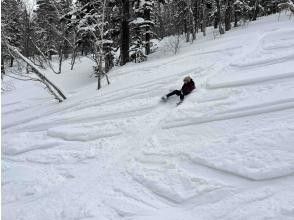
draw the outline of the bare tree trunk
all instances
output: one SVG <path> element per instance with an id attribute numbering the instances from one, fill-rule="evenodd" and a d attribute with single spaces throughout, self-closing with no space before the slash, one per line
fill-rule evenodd
<path id="1" fill-rule="evenodd" d="M 129 26 L 128 22 L 129 16 L 129 0 L 122 0 L 122 12 L 121 33 L 120 38 L 121 48 L 120 55 L 121 59 L 120 61 L 120 65 L 123 65 L 129 62 Z"/>
<path id="2" fill-rule="evenodd" d="M 254 8 L 254 12 L 252 20 L 255 21 L 257 18 L 257 16 L 259 12 L 259 0 L 255 0 Z"/>
<path id="3" fill-rule="evenodd" d="M 188 43 L 190 40 L 190 35 L 192 35 L 192 37 L 191 41 L 193 42 L 196 38 L 195 22 L 194 18 L 194 14 L 192 9 L 193 7 L 191 0 L 186 0 L 187 10 L 188 29 L 188 34 L 189 36 L 187 37 Z"/>
<path id="4" fill-rule="evenodd" d="M 159 37 L 162 38 L 166 36 L 167 36 L 165 27 L 163 21 L 161 13 L 161 3 L 156 1 L 155 4 L 157 4 L 157 7 L 155 7 L 156 10 L 156 8 L 158 9 L 157 14 L 159 24 L 159 28 L 158 33 L 159 31 Z"/>
<path id="5" fill-rule="evenodd" d="M 49 92 L 56 98 L 54 99 L 56 99 L 60 102 L 62 102 L 62 98 L 61 100 L 60 98 L 53 90 L 50 85 L 51 84 L 49 84 L 45 81 L 40 80 L 40 82 L 44 83 Z"/>
<path id="6" fill-rule="evenodd" d="M 111 49 L 110 46 L 107 46 L 105 50 L 106 55 L 105 56 L 105 73 L 108 73 L 113 66 L 113 57 L 111 53 Z M 106 75 L 107 77 L 107 74 Z"/>
<path id="7" fill-rule="evenodd" d="M 102 63 L 102 55 L 103 57 L 101 49 L 99 54 L 99 49 L 96 43 L 95 43 L 97 40 L 96 36 L 94 32 L 92 32 L 92 36 L 94 37 L 94 41 L 92 42 L 93 44 L 94 55 L 93 55 L 97 66 L 96 66 L 95 70 L 97 73 L 97 79 L 98 77 L 97 85 L 97 89 L 98 91 L 101 87 L 101 75 L 103 74 Z"/>
<path id="8" fill-rule="evenodd" d="M 214 0 L 216 1 L 217 9 L 217 18 L 219 30 L 220 34 L 224 34 L 225 32 L 223 26 L 223 17 L 221 11 L 221 0 Z"/>
<path id="9" fill-rule="evenodd" d="M 72 49 L 72 54 L 71 65 L 71 69 L 72 71 L 75 63 L 75 60 L 77 55 L 77 51 L 76 36 L 76 32 L 74 31 L 73 35 L 74 39 L 74 43 Z"/>
<path id="10" fill-rule="evenodd" d="M 28 57 L 31 55 L 29 46 L 30 46 L 31 27 L 31 21 L 30 14 L 31 16 L 30 12 L 28 12 L 25 8 L 24 15 L 24 25 L 25 31 L 24 36 L 25 34 L 24 41 L 24 49 L 23 51 L 25 56 Z"/>
<path id="11" fill-rule="evenodd" d="M 189 20 L 189 13 L 188 15 L 188 19 L 186 19 L 185 20 L 185 27 L 186 31 L 185 29 L 186 35 L 186 42 L 189 42 L 190 40 L 190 35 Z M 187 21 L 188 20 L 188 23 Z"/>
<path id="12" fill-rule="evenodd" d="M 107 74 L 105 72 L 105 75 L 108 85 L 110 84 L 109 78 Z"/>
<path id="13" fill-rule="evenodd" d="M 12 55 L 10 58 L 10 67 L 13 67 L 14 59 L 14 57 Z"/>
<path id="14" fill-rule="evenodd" d="M 145 50 L 146 55 L 149 55 L 151 52 L 150 45 L 150 41 L 151 37 L 149 31 L 150 31 L 150 27 L 148 25 L 146 28 L 145 44 L 145 48 L 146 52 Z M 150 21 L 151 17 L 150 19 L 150 9 L 146 8 L 148 9 L 145 9 L 144 14 L 145 19 L 149 21 Z"/>
<path id="15" fill-rule="evenodd" d="M 48 60 L 51 61 L 52 61 L 52 55 L 50 50 L 48 53 Z"/>
<path id="16" fill-rule="evenodd" d="M 99 90 L 101 87 L 101 82 L 102 68 L 102 62 L 101 57 L 99 61 L 98 74 L 98 80 L 97 89 Z"/>
<path id="17" fill-rule="evenodd" d="M 238 6 L 234 5 L 234 27 L 237 27 L 238 25 L 238 18 L 237 7 Z"/>
<path id="18" fill-rule="evenodd" d="M 225 19 L 225 30 L 228 31 L 231 29 L 231 23 L 232 15 L 232 11 L 231 0 L 227 0 L 226 3 Z"/>
<path id="19" fill-rule="evenodd" d="M 218 13 L 214 13 L 214 29 L 217 29 L 218 27 L 219 20 Z"/>
<path id="20" fill-rule="evenodd" d="M 3 56 L 1 56 L 1 79 L 3 79 L 4 74 L 5 76 L 5 71 L 4 60 Z"/>
<path id="21" fill-rule="evenodd" d="M 199 26 L 198 22 L 199 24 L 198 17 L 198 1 L 193 1 L 193 12 L 194 24 L 195 32 L 198 33 L 198 24 Z M 195 35 L 195 40 L 196 38 L 196 33 Z"/>
<path id="22" fill-rule="evenodd" d="M 203 0 L 202 3 L 202 16 L 203 14 L 202 28 L 203 36 L 206 36 L 206 28 L 207 16 L 206 1 L 207 0 Z"/>
<path id="23" fill-rule="evenodd" d="M 71 69 L 72 71 L 75 63 L 76 56 L 76 52 L 77 48 L 74 48 L 72 56 L 71 65 Z"/>
<path id="24" fill-rule="evenodd" d="M 59 69 L 57 73 L 60 74 L 61 72 L 63 58 L 63 54 L 62 45 L 60 45 L 59 52 Z"/>

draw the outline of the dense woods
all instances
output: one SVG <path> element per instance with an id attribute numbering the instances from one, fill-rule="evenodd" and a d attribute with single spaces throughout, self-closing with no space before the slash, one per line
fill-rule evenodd
<path id="1" fill-rule="evenodd" d="M 187 43 L 197 41 L 197 35 L 201 34 L 205 36 L 207 27 L 212 25 L 218 34 L 224 34 L 232 28 L 245 24 L 249 21 L 256 20 L 258 16 L 263 16 L 278 12 L 284 8 L 294 12 L 293 0 L 91 0 L 77 0 L 73 4 L 72 0 L 37 0 L 33 10 L 29 10 L 24 2 L 20 0 L 2 0 L 1 49 L 2 78 L 7 66 L 14 66 L 15 58 L 19 58 L 19 54 L 15 53 L 11 48 L 16 49 L 23 56 L 29 60 L 32 65 L 41 68 L 50 68 L 57 74 L 62 74 L 62 63 L 64 59 L 71 59 L 72 68 L 74 68 L 76 56 L 88 56 L 95 61 L 94 71 L 98 79 L 97 89 L 101 89 L 101 79 L 105 77 L 109 83 L 107 74 L 114 65 L 123 65 L 129 62 L 141 62 L 146 60 L 148 55 L 154 51 L 153 42 L 168 36 L 184 36 Z M 58 58 L 58 69 L 52 65 L 52 57 Z M 34 67 L 28 69 L 34 71 Z"/>

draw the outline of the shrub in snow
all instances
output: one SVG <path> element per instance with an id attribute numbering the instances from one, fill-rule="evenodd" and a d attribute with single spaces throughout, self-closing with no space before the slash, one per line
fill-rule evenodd
<path id="1" fill-rule="evenodd" d="M 172 52 L 175 56 L 178 53 L 182 45 L 182 36 L 180 35 L 176 35 L 169 37 L 165 43 L 164 46 L 164 50 L 167 52 Z"/>

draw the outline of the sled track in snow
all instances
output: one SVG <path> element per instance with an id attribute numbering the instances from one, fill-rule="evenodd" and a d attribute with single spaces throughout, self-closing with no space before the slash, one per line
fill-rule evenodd
<path id="1" fill-rule="evenodd" d="M 13 201 L 4 204 L 10 215 L 6 219 L 28 218 L 37 219 L 40 215 L 65 219 L 79 219 L 83 218 L 104 219 L 104 218 L 137 220 L 146 219 L 188 219 L 237 219 L 243 215 L 247 219 L 254 218 L 263 219 L 267 217 L 281 219 L 293 216 L 291 181 L 294 177 L 294 171 L 291 162 L 294 153 L 291 145 L 293 129 L 294 98 L 289 91 L 293 91 L 294 73 L 290 68 L 283 70 L 283 65 L 291 64 L 294 59 L 293 51 L 287 50 L 285 55 L 282 50 L 293 46 L 291 31 L 285 31 L 286 35 L 272 42 L 275 36 L 270 33 L 280 29 L 277 24 L 275 29 L 269 25 L 268 31 L 257 31 L 244 37 L 234 30 L 224 37 L 210 42 L 212 46 L 200 43 L 198 49 L 160 61 L 140 64 L 135 67 L 131 65 L 116 70 L 112 85 L 87 96 L 92 91 L 89 87 L 72 94 L 71 98 L 59 105 L 48 103 L 44 105 L 38 100 L 26 103 L 31 108 L 17 108 L 16 104 L 7 104 L 4 114 L 10 120 L 3 126 L 6 140 L 18 140 L 6 142 L 12 148 L 4 154 L 5 170 L 8 174 L 7 184 L 3 185 L 8 196 L 6 201 Z M 159 97 L 169 89 L 169 85 L 177 86 L 180 78 L 189 73 L 196 81 L 196 92 L 190 95 L 181 107 L 175 108 L 173 100 L 167 105 L 159 105 Z M 45 176 L 36 177 L 30 174 L 31 169 L 26 164 L 45 172 L 51 179 Z M 283 189 L 289 197 L 277 197 Z M 259 216 L 257 211 L 267 213 Z M 181 64 L 187 60 L 187 66 Z M 23 183 L 25 188 L 18 188 Z M 43 214 L 43 207 L 48 207 Z M 234 75 L 234 70 L 240 72 Z M 202 86 L 206 82 L 207 87 Z"/>
<path id="2" fill-rule="evenodd" d="M 73 116 L 72 118 L 61 119 L 55 120 L 50 120 L 47 122 L 32 122 L 32 124 L 25 125 L 15 128 L 15 131 L 21 131 L 24 129 L 31 132 L 41 131 L 45 131 L 53 126 L 70 125 L 72 125 L 82 123 L 86 124 L 88 123 L 92 124 L 90 123 L 97 121 L 106 121 L 111 120 L 109 121 L 120 119 L 126 119 L 132 117 L 139 117 L 152 111 L 152 109 L 156 108 L 156 105 L 153 105 L 142 108 L 140 108 L 127 111 L 121 111 L 98 115 L 97 114 L 92 116 L 86 115 L 82 117 Z"/>
<path id="3" fill-rule="evenodd" d="M 216 166 L 210 165 L 209 163 L 202 161 L 200 160 L 202 159 L 197 160 L 190 158 L 189 159 L 193 165 L 194 165 L 207 169 L 215 175 L 222 176 L 228 178 L 229 176 L 232 180 L 231 183 L 237 182 L 238 179 L 239 181 L 239 183 L 242 184 L 254 184 L 254 182 L 263 182 L 280 179 L 294 175 L 294 169 L 293 171 L 286 174 L 283 174 L 272 177 L 264 177 L 260 178 L 255 176 L 250 176 L 250 174 L 246 175 L 220 168 Z"/>
<path id="4" fill-rule="evenodd" d="M 98 99 L 93 102 L 93 96 L 91 99 L 85 100 L 81 102 L 66 102 L 62 103 L 58 106 L 49 107 L 46 111 L 42 112 L 36 117 L 36 115 L 30 117 L 30 114 L 26 114 L 26 117 L 18 121 L 14 122 L 5 123 L 2 127 L 4 131 L 10 128 L 16 127 L 21 124 L 28 123 L 42 119 L 51 117 L 56 114 L 61 115 L 59 114 L 64 114 L 75 111 L 84 110 L 88 109 L 90 107 L 97 107 L 97 111 L 99 111 L 99 106 L 102 106 L 104 104 L 108 105 L 115 104 L 119 101 L 120 102 L 124 102 L 133 98 L 144 95 L 148 96 L 151 91 L 155 89 L 161 88 L 163 83 L 169 83 L 175 81 L 178 77 L 189 73 L 195 71 L 201 71 L 198 66 L 197 68 L 193 68 L 179 73 L 175 73 L 172 77 L 166 78 L 168 77 L 162 77 L 154 80 L 150 80 L 146 82 L 139 84 L 133 87 L 120 89 L 104 96 L 103 95 Z M 122 92 L 129 90 L 131 92 L 124 93 Z M 29 109 L 30 112 L 35 110 L 33 109 Z M 123 95 L 115 95 L 123 93 Z M 25 113 L 25 111 L 18 111 L 21 112 Z M 93 121 L 93 118 L 88 119 Z M 37 109 L 40 107 L 38 106 L 35 108 Z M 112 114 L 115 115 L 115 113 Z"/>
<path id="5" fill-rule="evenodd" d="M 206 123 L 210 123 L 218 121 L 233 119 L 238 118 L 251 116 L 256 115 L 269 113 L 279 111 L 281 111 L 294 108 L 294 97 L 293 99 L 289 99 L 272 103 L 264 103 L 264 105 L 258 105 L 247 107 L 245 111 L 241 110 L 243 109 L 239 109 L 228 111 L 220 112 L 210 117 L 206 117 L 202 118 L 203 117 L 195 118 L 187 118 L 180 121 L 172 122 L 167 122 L 163 125 L 162 126 L 163 129 L 168 129 L 181 127 L 200 124 Z"/>
<path id="6" fill-rule="evenodd" d="M 209 89 L 213 89 L 230 88 L 243 86 L 250 85 L 259 84 L 265 82 L 269 82 L 278 80 L 283 79 L 294 79 L 294 72 L 285 72 L 287 73 L 283 73 L 273 76 L 275 75 L 267 76 L 263 76 L 255 78 L 243 80 L 228 81 L 221 83 L 211 83 L 213 84 L 207 83 L 207 88 Z"/>
<path id="7" fill-rule="evenodd" d="M 278 57 L 269 58 L 262 60 L 253 61 L 246 63 L 231 63 L 230 65 L 231 67 L 243 70 L 245 70 L 253 68 L 262 67 L 275 64 L 282 63 L 287 61 L 292 60 L 294 59 L 294 54 L 290 54 L 286 55 Z"/>
<path id="8" fill-rule="evenodd" d="M 105 94 L 106 95 L 102 94 L 101 95 L 97 101 L 93 102 L 93 98 L 89 99 L 89 101 L 86 100 L 74 107 L 65 111 L 65 113 L 68 111 L 73 111 L 78 110 L 85 109 L 89 107 L 102 105 L 104 104 L 108 104 L 117 103 L 117 101 L 123 101 L 143 94 L 147 94 L 153 89 L 162 87 L 163 84 L 168 84 L 175 81 L 180 76 L 182 76 L 192 72 L 198 71 L 202 71 L 202 68 L 196 67 L 197 68 L 192 68 L 181 72 L 177 72 L 167 77 L 166 76 L 157 78 L 154 80 L 150 80 L 143 83 L 137 84 L 134 86 L 123 88 L 121 88 L 115 91 Z M 126 91 L 130 91 L 131 92 L 123 93 Z M 122 94 L 124 95 L 119 95 Z"/>

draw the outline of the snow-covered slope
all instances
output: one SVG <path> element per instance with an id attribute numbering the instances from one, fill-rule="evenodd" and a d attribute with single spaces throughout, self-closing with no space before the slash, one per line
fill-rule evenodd
<path id="1" fill-rule="evenodd" d="M 294 21 L 285 16 L 278 22 L 276 16 L 269 16 L 243 27 L 237 28 L 214 40 L 212 32 L 205 38 L 201 38 L 193 44 L 184 44 L 177 56 L 164 55 L 162 45 L 158 51 L 150 56 L 149 61 L 139 64 L 130 64 L 113 70 L 110 75 L 111 85 L 97 92 L 95 82 L 88 78 L 91 67 L 90 61 L 82 59 L 74 72 L 69 71 L 62 75 L 50 75 L 66 92 L 69 98 L 63 104 L 55 104 L 39 85 L 15 81 L 5 82 L 13 90 L 2 95 L 2 216 L 4 220 L 102 219 L 159 220 L 271 219 L 294 219 L 294 25 Z M 189 95 L 183 104 L 176 108 L 177 96 L 166 103 L 159 103 L 160 97 L 170 90 L 181 86 L 182 78 L 187 75 L 193 76 L 197 90 Z"/>

